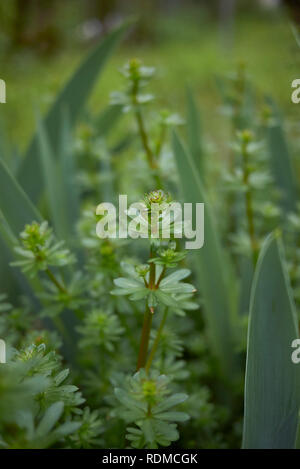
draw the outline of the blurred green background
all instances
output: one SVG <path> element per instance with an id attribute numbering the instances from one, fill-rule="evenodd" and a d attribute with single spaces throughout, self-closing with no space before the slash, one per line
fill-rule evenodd
<path id="1" fill-rule="evenodd" d="M 274 0 L 223 0 L 207 1 L 151 0 L 64 0 L 11 0 L 0 4 L 0 41 L 1 77 L 7 83 L 7 105 L 1 109 L 1 127 L 9 142 L 25 148 L 33 131 L 37 112 L 43 112 L 48 108 L 57 92 L 89 49 L 108 31 L 117 23 L 132 15 L 136 16 L 136 22 L 130 33 L 110 62 L 96 88 L 89 103 L 92 110 L 96 112 L 109 101 L 109 92 L 120 87 L 121 78 L 117 69 L 130 57 L 139 57 L 148 65 L 156 65 L 159 74 L 153 84 L 153 89 L 160 105 L 181 112 L 183 107 L 186 82 L 193 86 L 202 112 L 204 131 L 215 139 L 224 123 L 219 116 L 220 97 L 215 82 L 215 75 L 223 75 L 235 69 L 238 63 L 243 62 L 253 83 L 262 94 L 270 93 L 289 117 L 297 118 L 297 106 L 291 104 L 291 81 L 299 76 L 300 53 L 290 28 L 287 4 Z M 294 18 L 298 12 L 297 8 L 291 10 Z M 298 2 L 289 1 L 292 6 Z"/>

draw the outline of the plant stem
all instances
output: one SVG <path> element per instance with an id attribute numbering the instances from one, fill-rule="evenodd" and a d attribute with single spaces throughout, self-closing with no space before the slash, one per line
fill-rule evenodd
<path id="1" fill-rule="evenodd" d="M 164 276 L 166 271 L 166 266 L 164 266 L 162 271 L 160 275 L 156 285 L 156 290 L 159 287 L 160 283 Z"/>
<path id="2" fill-rule="evenodd" d="M 68 291 L 61 282 L 59 282 L 53 273 L 48 267 L 45 271 L 48 277 L 51 281 L 57 288 L 60 292 L 66 295 L 70 296 L 69 292 Z M 78 309 L 74 310 L 75 313 L 79 319 L 83 319 L 84 315 L 84 311 L 80 310 L 82 309 L 76 308 Z"/>
<path id="3" fill-rule="evenodd" d="M 65 287 L 60 283 L 52 272 L 48 267 L 45 271 L 48 277 L 52 282 L 58 289 L 61 293 L 68 294 L 68 293 Z"/>
<path id="4" fill-rule="evenodd" d="M 166 134 L 166 126 L 163 124 L 161 128 L 161 131 L 160 136 L 157 142 L 155 152 L 157 161 L 159 159 L 164 142 Z"/>
<path id="5" fill-rule="evenodd" d="M 148 352 L 149 340 L 152 322 L 153 311 L 152 307 L 151 310 L 146 302 L 146 307 L 141 337 L 137 366 L 137 371 L 145 366 L 147 358 Z M 154 263 L 150 263 L 150 267 L 149 282 L 148 287 L 150 290 L 155 288 L 155 275 L 156 271 L 155 267 L 156 267 Z M 153 249 L 151 244 L 150 249 L 150 258 L 153 257 Z"/>
<path id="6" fill-rule="evenodd" d="M 253 264 L 255 268 L 258 256 L 258 250 L 256 238 L 255 234 L 254 221 L 253 205 L 252 194 L 249 185 L 249 177 L 250 175 L 248 167 L 248 152 L 245 144 L 243 147 L 242 156 L 243 154 L 244 168 L 243 181 L 247 189 L 246 194 L 246 214 L 248 226 L 248 229 L 251 245 Z"/>
<path id="7" fill-rule="evenodd" d="M 151 261 L 150 266 L 149 283 L 149 287 L 150 289 L 154 289 L 155 287 L 155 279 L 156 267 L 153 261 L 152 263 Z"/>
<path id="8" fill-rule="evenodd" d="M 147 157 L 148 163 L 150 168 L 154 173 L 154 178 L 156 182 L 157 186 L 157 189 L 162 189 L 162 182 L 157 172 L 158 170 L 158 166 L 148 140 L 147 132 L 146 132 L 142 113 L 140 109 L 136 108 L 135 114 L 138 126 L 139 132 L 143 146 L 145 152 Z"/>
<path id="9" fill-rule="evenodd" d="M 53 321 L 56 327 L 69 344 L 72 342 L 69 333 L 66 328 L 63 322 L 59 316 L 53 317 Z M 45 271 L 48 277 L 51 281 L 57 288 L 60 292 L 64 294 L 68 294 L 67 290 L 66 289 L 57 279 L 53 273 L 48 267 Z"/>
<path id="10" fill-rule="evenodd" d="M 151 289 L 155 289 L 156 268 L 156 266 L 153 261 L 150 264 L 149 281 L 148 288 Z M 151 242 L 150 249 L 150 259 L 153 258 L 153 246 Z"/>
<path id="11" fill-rule="evenodd" d="M 145 128 L 143 117 L 141 110 L 137 107 L 135 113 L 136 118 L 138 126 L 139 132 L 144 149 L 147 156 L 148 161 L 150 168 L 154 170 L 157 169 L 157 165 L 152 151 L 150 147 L 150 145 L 148 141 L 148 137 Z"/>
<path id="12" fill-rule="evenodd" d="M 157 350 L 158 346 L 161 336 L 162 331 L 164 327 L 167 317 L 168 312 L 168 308 L 166 308 L 164 312 L 164 314 L 158 329 L 156 337 L 151 350 L 150 353 L 150 354 L 145 367 L 146 373 L 148 374 L 155 354 Z"/>
<path id="13" fill-rule="evenodd" d="M 150 169 L 154 171 L 154 177 L 157 185 L 157 189 L 162 189 L 162 182 L 157 172 L 158 166 L 153 152 L 150 145 L 141 109 L 137 101 L 137 97 L 138 89 L 136 84 L 133 90 L 131 97 L 133 106 L 135 110 L 135 116 L 138 128 L 139 133 L 145 153 L 146 153 L 147 158 Z"/>
<path id="14" fill-rule="evenodd" d="M 148 306 L 146 306 L 146 308 L 145 312 L 142 332 L 141 336 L 139 352 L 137 364 L 137 371 L 145 366 L 147 358 L 149 342 L 150 333 L 152 321 L 152 317 L 153 315 L 150 310 Z"/>

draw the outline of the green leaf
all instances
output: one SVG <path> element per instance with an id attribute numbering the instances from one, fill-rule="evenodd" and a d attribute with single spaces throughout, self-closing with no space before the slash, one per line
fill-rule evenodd
<path id="1" fill-rule="evenodd" d="M 148 296 L 149 292 L 150 291 L 146 288 L 144 288 L 144 289 L 136 291 L 135 291 L 131 294 L 130 295 L 129 299 L 135 301 L 137 301 L 144 298 Z"/>
<path id="2" fill-rule="evenodd" d="M 190 87 L 187 87 L 186 93 L 187 113 L 186 125 L 187 130 L 188 146 L 190 153 L 194 161 L 196 167 L 198 171 L 201 176 L 202 180 L 204 179 L 204 168 L 203 153 L 202 142 L 201 127 L 199 111 L 196 103 L 194 95 Z"/>
<path id="3" fill-rule="evenodd" d="M 15 246 L 17 239 L 15 235 L 14 235 L 5 218 L 3 214 L 0 209 L 0 235 L 7 245 L 11 247 Z"/>
<path id="4" fill-rule="evenodd" d="M 182 293 L 180 294 L 188 293 L 192 293 L 195 291 L 195 287 L 191 284 L 185 283 L 173 283 L 175 284 L 170 284 L 166 286 L 162 286 L 162 284 L 159 288 L 164 292 L 167 293 Z"/>
<path id="5" fill-rule="evenodd" d="M 61 438 L 73 433 L 79 429 L 82 425 L 82 422 L 78 422 L 70 421 L 71 422 L 66 422 L 59 426 L 58 429 L 56 429 L 54 434 L 56 438 Z"/>
<path id="6" fill-rule="evenodd" d="M 133 411 L 137 409 L 144 411 L 146 410 L 146 404 L 137 400 L 134 399 L 128 395 L 125 391 L 120 388 L 116 388 L 115 391 L 116 398 L 127 408 Z"/>
<path id="7" fill-rule="evenodd" d="M 299 48 L 300 46 L 300 35 L 296 25 L 292 23 L 290 25 L 293 35 L 298 46 Z"/>
<path id="8" fill-rule="evenodd" d="M 42 222 L 42 217 L 27 196 L 24 191 L 4 163 L 0 158 L 0 186 L 5 197 L 0 198 L 0 235 L 5 244 L 0 241 L 0 246 L 2 250 L 7 258 L 7 266 L 13 258 L 8 257 L 7 246 L 13 251 L 15 241 L 14 237 L 18 239 L 21 232 L 26 224 L 31 224 L 33 221 Z M 9 272 L 13 273 L 21 287 L 26 294 L 31 296 L 32 292 L 40 290 L 38 279 L 27 279 L 20 273 L 8 266 Z M 8 278 L 7 270 L 0 268 L 0 276 L 1 284 L 4 286 L 3 278 Z M 5 257 L 2 256 L 3 263 L 5 263 Z M 16 294 L 16 288 L 14 285 L 14 294 Z"/>
<path id="9" fill-rule="evenodd" d="M 65 108 L 70 112 L 71 124 L 73 126 L 89 95 L 98 75 L 102 70 L 108 59 L 126 31 L 128 24 L 126 23 L 121 26 L 110 33 L 92 52 L 82 63 L 58 96 L 56 100 L 45 119 L 45 126 L 49 140 L 50 145 L 53 151 L 54 155 L 58 154 L 59 139 L 56 137 L 59 135 L 62 124 L 62 112 Z M 41 168 L 39 160 L 39 153 L 38 136 L 35 135 L 24 158 L 22 160 L 18 169 L 18 180 L 31 199 L 36 202 L 42 190 Z"/>
<path id="10" fill-rule="evenodd" d="M 77 183 L 76 182 L 76 169 L 77 171 L 75 156 L 72 151 L 73 144 L 72 140 L 71 119 L 68 111 L 66 109 L 62 117 L 61 142 L 59 156 L 58 169 L 62 176 L 62 190 L 64 215 L 66 228 L 66 235 L 72 238 L 74 235 L 76 224 L 79 218 L 80 202 L 80 196 Z"/>
<path id="11" fill-rule="evenodd" d="M 95 125 L 99 136 L 107 136 L 116 124 L 123 114 L 123 105 L 110 105 L 102 111 L 98 116 L 95 121 Z"/>
<path id="12" fill-rule="evenodd" d="M 153 427 L 153 423 L 151 419 L 152 418 L 148 418 L 143 421 L 141 425 L 142 431 L 143 431 L 146 442 L 151 445 L 154 444 L 155 440 L 155 431 Z"/>
<path id="13" fill-rule="evenodd" d="M 174 308 L 178 307 L 178 301 L 175 299 L 169 294 L 165 293 L 160 289 L 158 289 L 155 293 L 156 296 L 160 303 L 165 304 L 163 305 L 169 306 Z"/>
<path id="14" fill-rule="evenodd" d="M 38 138 L 42 171 L 43 178 L 46 191 L 46 198 L 50 212 L 51 218 L 56 232 L 60 239 L 67 239 L 67 229 L 64 207 L 64 203 L 62 187 L 62 176 L 54 159 L 53 151 L 50 145 L 46 130 L 41 120 L 38 124 Z"/>
<path id="15" fill-rule="evenodd" d="M 278 239 L 271 235 L 265 240 L 260 254 L 255 272 L 251 295 L 245 389 L 245 404 L 243 448 L 293 448 L 295 444 L 299 405 L 299 368 L 291 361 L 291 342 L 298 337 L 296 316 L 281 246 Z"/>
<path id="16" fill-rule="evenodd" d="M 64 406 L 63 402 L 57 402 L 53 404 L 46 410 L 46 411 L 44 415 L 37 428 L 37 433 L 39 437 L 45 436 L 50 432 L 61 416 L 64 408 Z"/>
<path id="17" fill-rule="evenodd" d="M 32 297 L 34 289 L 33 284 L 37 290 L 38 288 L 38 279 L 30 280 L 26 279 L 24 275 L 17 269 L 12 269 L 10 263 L 15 259 L 14 254 L 14 249 L 17 243 L 19 233 L 23 228 L 18 229 L 18 227 L 13 231 L 0 210 L 0 250 L 1 254 L 0 273 L 0 283 L 2 291 L 16 295 L 18 287 L 27 295 Z M 36 213 L 34 220 L 41 219 L 41 215 L 37 212 L 30 202 L 29 203 L 30 209 L 26 209 L 26 205 L 29 199 L 25 197 L 25 201 L 22 205 L 20 201 L 21 211 L 22 216 L 27 212 L 27 217 L 24 221 L 24 223 L 31 223 L 33 214 Z M 9 176 L 13 178 L 13 182 L 16 182 L 11 174 Z M 0 174 L 1 172 L 1 159 L 0 161 Z M 22 194 L 23 192 L 19 185 Z M 17 198 L 16 193 L 15 196 Z"/>
<path id="18" fill-rule="evenodd" d="M 293 169 L 288 146 L 281 122 L 279 113 L 273 101 L 269 98 L 268 103 L 272 109 L 274 117 L 274 123 L 270 124 L 267 129 L 268 144 L 270 153 L 271 171 L 282 197 L 280 202 L 283 210 L 283 214 L 287 214 L 287 213 L 295 210 L 298 197 L 296 183 L 294 176 L 295 173 Z"/>
<path id="19" fill-rule="evenodd" d="M 212 209 L 205 196 L 201 180 L 191 156 L 184 148 L 176 133 L 173 133 L 173 149 L 177 165 L 180 180 L 185 202 L 196 203 L 204 203 L 205 211 L 205 239 L 203 248 L 194 251 L 193 256 L 195 260 L 198 278 L 199 289 L 204 301 L 204 312 L 214 353 L 218 357 L 224 374 L 230 373 L 233 369 L 234 364 L 233 351 L 234 347 L 230 319 L 230 304 L 227 284 L 225 279 L 227 270 L 226 258 L 222 252 Z"/>
<path id="20" fill-rule="evenodd" d="M 0 158 L 0 182 L 1 192 L 6 196 L 0 198 L 0 209 L 5 218 L 12 233 L 17 237 L 27 223 L 31 223 L 33 221 L 41 221 L 42 217 L 29 199 L 27 195 L 16 180 L 7 167 L 4 162 Z"/>
<path id="21" fill-rule="evenodd" d="M 69 373 L 69 369 L 65 369 L 58 373 L 58 374 L 54 379 L 56 385 L 58 386 L 68 377 Z"/>
<path id="22" fill-rule="evenodd" d="M 16 241 L 19 237 L 20 233 L 26 224 L 31 224 L 33 221 L 42 222 L 42 217 L 30 200 L 14 177 L 0 158 L 0 186 L 5 197 L 0 198 L 0 235 L 2 239 L 0 239 L 0 250 L 6 254 L 1 257 L 2 263 L 0 269 L 0 281 L 3 288 L 6 286 L 4 280 L 12 278 L 11 271 L 24 292 L 31 297 L 34 291 L 40 291 L 40 282 L 38 278 L 34 279 L 25 278 L 16 268 L 12 270 L 9 264 L 13 259 L 11 255 Z M 13 288 L 14 295 L 16 295 L 16 284 Z M 7 247 L 11 249 L 11 253 L 8 252 Z M 5 265 L 9 267 L 6 268 L 2 267 Z"/>
<path id="23" fill-rule="evenodd" d="M 139 281 L 135 280 L 131 278 L 119 277 L 121 278 L 114 279 L 114 284 L 119 287 L 122 288 L 127 289 L 144 288 L 144 285 Z"/>
<path id="24" fill-rule="evenodd" d="M 12 270 L 9 266 L 10 261 L 11 263 L 12 258 L 10 250 L 6 248 L 8 247 L 12 248 L 16 242 L 16 238 L 13 234 L 3 215 L 0 210 L 0 250 L 1 254 L 0 273 L 0 278 L 1 290 L 9 293 L 11 288 L 15 291 L 15 281 Z"/>
<path id="25" fill-rule="evenodd" d="M 155 415 L 155 418 L 165 421 L 176 422 L 183 422 L 189 420 L 189 415 L 183 412 L 169 411 L 171 412 L 166 412 L 160 413 Z"/>
<path id="26" fill-rule="evenodd" d="M 154 414 L 165 411 L 177 405 L 182 403 L 187 400 L 188 396 L 187 394 L 182 393 L 178 393 L 169 397 L 165 400 L 154 407 L 153 412 Z"/>
<path id="27" fill-rule="evenodd" d="M 79 211 L 79 195 L 76 188 L 75 181 L 75 168 L 74 159 L 70 150 L 72 147 L 71 143 L 70 128 L 68 115 L 66 112 L 62 121 L 62 127 L 60 130 L 60 135 L 59 160 L 55 160 L 53 150 L 50 145 L 49 139 L 44 125 L 42 121 L 38 121 L 38 141 L 40 149 L 40 153 L 41 165 L 48 206 L 55 231 L 59 238 L 70 241 L 72 238 L 75 224 L 78 219 Z"/>
<path id="28" fill-rule="evenodd" d="M 161 286 L 166 286 L 173 283 L 178 282 L 183 279 L 190 275 L 191 271 L 187 269 L 180 269 L 178 270 L 164 278 L 161 282 Z"/>
<path id="29" fill-rule="evenodd" d="M 240 282 L 239 303 L 238 308 L 239 316 L 248 316 L 249 312 L 249 301 L 252 282 L 253 276 L 253 263 L 251 259 L 245 257 L 241 259 L 240 266 Z"/>

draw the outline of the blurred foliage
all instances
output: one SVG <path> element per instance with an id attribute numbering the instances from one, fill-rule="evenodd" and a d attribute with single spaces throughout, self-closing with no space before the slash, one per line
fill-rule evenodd
<path id="1" fill-rule="evenodd" d="M 99 70 L 96 60 L 84 62 L 51 111 L 51 122 L 32 116 L 36 104 L 43 113 L 54 101 L 61 84 L 74 68 L 87 45 L 116 21 L 137 8 L 138 1 L 122 9 L 117 1 L 108 5 L 121 14 L 115 20 L 106 3 L 87 2 L 88 17 L 103 20 L 78 30 L 79 14 L 69 1 L 61 5 L 40 2 L 44 14 L 47 8 L 54 9 L 48 23 L 54 22 L 59 31 L 43 29 L 51 45 L 44 55 L 31 46 L 39 42 L 39 31 L 33 31 L 31 40 L 13 36 L 18 1 L 0 15 L 9 20 L 3 30 L 3 57 L 7 57 L 2 73 L 9 91 L 1 133 L 0 187 L 6 192 L 0 199 L 1 280 L 8 287 L 0 292 L 0 337 L 6 338 L 8 363 L 0 366 L 0 446 L 9 448 L 154 448 L 176 444 L 188 448 L 235 448 L 241 446 L 245 395 L 244 446 L 281 447 L 273 428 L 272 421 L 286 429 L 284 443 L 288 447 L 295 446 L 295 423 L 298 417 L 297 373 L 290 365 L 290 339 L 297 334 L 294 299 L 299 307 L 299 189 L 296 176 L 293 191 L 288 191 L 291 174 L 299 174 L 299 130 L 295 126 L 296 109 L 289 102 L 291 77 L 295 77 L 298 53 L 282 9 L 269 12 L 240 3 L 236 18 L 233 45 L 222 49 L 224 30 L 221 27 L 216 3 L 209 8 L 192 2 L 189 8 L 179 9 L 178 2 L 166 2 L 158 11 L 168 11 L 168 16 L 156 15 L 158 4 L 148 5 L 143 15 L 156 18 L 145 26 L 142 17 L 119 52 L 112 58 L 86 107 L 84 102 Z M 118 202 L 118 194 L 128 194 L 128 203 L 142 201 L 144 224 L 153 214 L 152 201 L 161 208 L 171 200 L 205 202 L 205 247 L 190 254 L 176 237 L 176 223 L 170 220 L 171 239 L 167 239 L 161 226 L 165 216 L 164 208 L 158 212 L 159 236 L 151 241 L 96 237 L 96 225 L 104 214 L 97 204 L 107 201 Z M 31 154 L 22 152 L 33 129 L 37 128 L 38 150 L 27 175 L 27 195 L 22 188 L 21 166 Z M 276 383 L 276 373 L 262 373 L 260 364 L 268 368 L 268 355 L 276 343 L 280 383 Z M 78 122 L 72 127 L 68 105 L 77 103 L 80 78 L 84 93 L 79 97 Z M 261 402 L 267 402 L 268 411 L 261 425 L 253 418 Z M 40 192 L 34 193 L 36 206 L 29 200 L 41 165 Z M 284 110 L 284 120 L 270 103 L 270 94 Z M 60 11 L 62 24 L 70 11 L 72 14 L 62 28 L 53 20 Z M 108 51 L 100 46 L 95 50 L 100 64 Z M 278 141 L 283 149 L 283 171 L 278 163 Z M 121 37 L 113 31 L 104 44 Z M 283 202 L 288 192 L 290 204 L 286 214 Z M 274 397 L 270 391 L 277 384 L 281 390 Z M 251 333 L 246 340 L 249 314 Z M 247 355 L 246 387 L 244 390 L 245 364 Z M 270 80 L 270 69 L 278 79 Z M 39 9 L 29 1 L 28 8 Z M 85 38 L 83 31 L 95 34 Z"/>
<path id="2" fill-rule="evenodd" d="M 289 100 L 290 84 L 296 75 L 299 67 L 299 52 L 291 34 L 287 18 L 283 9 L 268 11 L 247 5 L 246 11 L 241 8 L 235 20 L 233 46 L 224 50 L 217 12 L 217 2 L 213 14 L 205 6 L 208 2 L 202 2 L 200 7 L 192 3 L 191 8 L 178 9 L 170 7 L 168 11 L 154 9 L 152 14 L 145 12 L 148 28 L 147 40 L 134 40 L 137 25 L 120 50 L 113 58 L 112 67 L 108 68 L 96 89 L 90 104 L 91 110 L 95 112 L 106 104 L 111 88 L 119 89 L 121 78 L 113 72 L 117 68 L 121 67 L 128 57 L 133 56 L 143 57 L 144 61 L 157 67 L 163 80 L 154 80 L 153 91 L 159 101 L 161 107 L 169 107 L 172 103 L 179 113 L 183 109 L 185 93 L 184 88 L 187 81 L 194 89 L 203 109 L 207 110 L 203 126 L 209 137 L 220 135 L 218 141 L 222 147 L 222 142 L 226 129 L 214 109 L 218 103 L 218 96 L 214 83 L 214 75 L 231 71 L 241 59 L 246 61 L 248 72 L 256 86 L 273 97 L 283 108 L 296 118 L 296 110 Z M 94 13 L 87 8 L 85 13 L 82 1 L 58 3 L 55 22 L 60 28 L 64 37 L 62 44 L 50 57 L 37 55 L 29 48 L 16 49 L 14 53 L 7 46 L 11 33 L 7 31 L 7 39 L 1 40 L 3 57 L 2 74 L 7 83 L 8 101 L 6 107 L 5 119 L 1 119 L 1 125 L 5 128 L 8 144 L 14 147 L 18 144 L 24 149 L 34 129 L 36 110 L 45 111 L 49 106 L 58 90 L 77 65 L 90 40 L 86 41 L 79 31 L 84 22 L 83 18 L 93 18 Z M 138 15 L 143 13 L 143 8 L 133 5 L 129 8 L 123 6 L 123 10 L 117 10 L 123 18 L 133 13 Z M 3 32 L 7 27 L 7 17 L 14 2 L 2 6 Z M 277 80 L 270 80 L 270 70 L 276 70 Z M 23 109 L 22 119 L 19 110 Z M 149 17 L 154 19 L 148 22 Z"/>

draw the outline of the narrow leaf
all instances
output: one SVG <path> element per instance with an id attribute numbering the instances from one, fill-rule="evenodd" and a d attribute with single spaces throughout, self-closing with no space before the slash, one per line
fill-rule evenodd
<path id="1" fill-rule="evenodd" d="M 50 432 L 61 416 L 64 408 L 64 406 L 63 402 L 57 402 L 53 404 L 46 410 L 46 411 L 44 415 L 37 428 L 37 432 L 38 436 L 42 437 L 47 435 Z"/>
<path id="2" fill-rule="evenodd" d="M 107 136 L 116 124 L 123 114 L 123 105 L 110 105 L 100 113 L 96 119 L 95 123 L 97 130 L 98 136 Z"/>
<path id="3" fill-rule="evenodd" d="M 298 337 L 296 316 L 281 246 L 276 238 L 272 235 L 267 238 L 262 248 L 256 268 L 251 294 L 245 389 L 245 404 L 243 448 L 293 448 L 295 444 L 299 405 L 299 368 L 292 363 L 291 356 L 292 351 L 291 344 L 294 339 Z"/>
<path id="4" fill-rule="evenodd" d="M 17 237 L 27 223 L 31 223 L 33 221 L 41 221 L 42 217 L 29 199 L 27 195 L 16 180 L 7 167 L 4 162 L 0 158 L 0 186 L 1 190 L 0 195 L 0 208 L 13 234 Z"/>
<path id="5" fill-rule="evenodd" d="M 76 224 L 79 218 L 80 200 L 80 196 L 77 183 L 76 185 L 76 161 L 75 156 L 72 151 L 72 138 L 69 112 L 65 111 L 63 118 L 63 124 L 61 130 L 61 143 L 59 155 L 58 170 L 62 176 L 60 180 L 61 186 L 63 209 L 63 216 L 65 220 L 66 237 L 73 238 Z"/>
<path id="6" fill-rule="evenodd" d="M 230 319 L 230 311 L 228 290 L 225 279 L 226 259 L 221 250 L 220 242 L 211 207 L 206 199 L 199 173 L 198 173 L 191 155 L 187 152 L 175 132 L 173 135 L 173 149 L 177 165 L 180 180 L 185 202 L 200 203 L 204 203 L 205 211 L 205 239 L 203 248 L 194 251 L 193 256 L 195 260 L 198 278 L 199 289 L 204 301 L 204 312 L 209 331 L 212 347 L 215 354 L 219 359 L 223 373 L 228 374 L 233 370 L 233 340 Z"/>
<path id="7" fill-rule="evenodd" d="M 186 95 L 187 111 L 187 129 L 188 145 L 190 153 L 194 161 L 196 167 L 201 177 L 204 181 L 204 168 L 203 153 L 202 142 L 201 127 L 200 116 L 198 108 L 195 99 L 194 95 L 190 87 L 187 87 Z"/>
<path id="8" fill-rule="evenodd" d="M 270 156 L 271 170 L 276 184 L 281 194 L 281 204 L 284 216 L 287 213 L 295 210 L 298 197 L 295 178 L 288 146 L 279 113 L 273 101 L 269 98 L 268 103 L 272 109 L 274 118 L 271 120 L 275 121 L 269 125 L 267 129 L 268 144 Z"/>
<path id="9" fill-rule="evenodd" d="M 62 183 L 62 175 L 58 170 L 57 162 L 54 159 L 54 155 L 43 123 L 40 121 L 38 124 L 38 138 L 43 179 L 46 192 L 46 198 L 51 217 L 56 233 L 60 239 L 66 239 L 68 230 L 66 221 L 64 208 L 65 202 L 63 198 Z"/>

